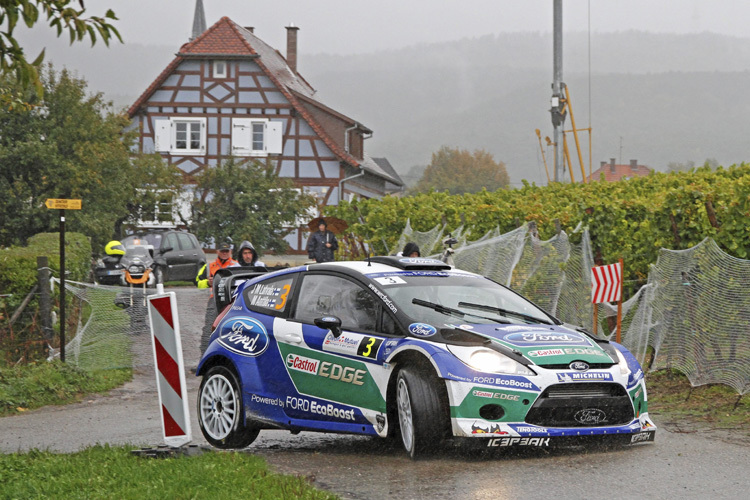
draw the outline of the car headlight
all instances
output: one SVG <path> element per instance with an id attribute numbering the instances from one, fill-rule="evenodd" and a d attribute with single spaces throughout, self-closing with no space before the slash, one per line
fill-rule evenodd
<path id="1" fill-rule="evenodd" d="M 628 376 L 631 372 L 628 366 L 627 362 L 625 358 L 618 348 L 616 352 L 618 359 L 618 366 L 620 369 L 621 375 Z"/>
<path id="2" fill-rule="evenodd" d="M 535 373 L 523 365 L 504 355 L 496 351 L 487 348 L 447 345 L 448 350 L 462 362 L 475 370 L 483 372 L 533 376 Z"/>

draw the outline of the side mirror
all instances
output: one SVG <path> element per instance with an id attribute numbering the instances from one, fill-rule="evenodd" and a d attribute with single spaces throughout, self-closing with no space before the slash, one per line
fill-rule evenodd
<path id="1" fill-rule="evenodd" d="M 169 252 L 173 250 L 173 247 L 169 246 L 165 247 L 162 247 L 159 252 L 161 254 L 163 254 Z"/>
<path id="2" fill-rule="evenodd" d="M 334 316 L 323 316 L 325 317 L 316 318 L 313 323 L 320 328 L 329 330 L 333 333 L 334 337 L 338 338 L 341 334 L 341 321 L 338 317 Z"/>

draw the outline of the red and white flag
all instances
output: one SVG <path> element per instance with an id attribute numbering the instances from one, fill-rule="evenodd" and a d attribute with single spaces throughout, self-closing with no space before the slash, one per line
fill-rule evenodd
<path id="1" fill-rule="evenodd" d="M 621 264 L 617 263 L 603 266 L 593 267 L 591 276 L 592 290 L 592 303 L 596 304 L 606 302 L 615 302 L 620 300 L 622 285 L 622 269 Z"/>

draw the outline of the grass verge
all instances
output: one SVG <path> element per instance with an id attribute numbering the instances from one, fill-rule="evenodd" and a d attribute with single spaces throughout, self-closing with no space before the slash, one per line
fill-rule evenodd
<path id="1" fill-rule="evenodd" d="M 86 394 L 106 392 L 132 379 L 132 368 L 126 368 L 106 370 L 85 371 L 69 364 L 56 361 L 52 362 L 42 362 L 0 369 L 0 416 L 5 416 L 48 405 L 58 405 L 78 401 Z"/>
<path id="2" fill-rule="evenodd" d="M 693 387 L 684 375 L 674 370 L 662 370 L 647 374 L 646 380 L 649 399 L 649 413 L 660 416 L 657 420 L 657 426 L 660 420 L 675 423 L 684 428 L 700 430 L 701 429 L 724 430 L 736 432 L 750 438 L 750 396 L 746 395 L 741 398 L 735 390 L 725 385 L 713 384 Z"/>
<path id="3" fill-rule="evenodd" d="M 270 471 L 264 460 L 256 456 L 244 453 L 207 452 L 199 455 L 160 459 L 144 458 L 132 455 L 129 447 L 96 446 L 73 454 L 58 454 L 36 451 L 20 454 L 0 455 L 0 489 L 4 498 L 56 498 L 77 499 L 84 498 L 155 499 L 243 498 L 262 499 L 337 499 L 333 494 L 314 489 L 305 478 L 276 474 Z"/>

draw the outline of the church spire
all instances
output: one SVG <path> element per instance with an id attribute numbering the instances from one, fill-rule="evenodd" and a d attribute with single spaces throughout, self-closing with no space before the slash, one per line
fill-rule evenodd
<path id="1" fill-rule="evenodd" d="M 202 0 L 196 0 L 196 3 L 192 31 L 192 35 L 190 41 L 194 40 L 199 36 L 207 29 L 205 15 Z"/>

